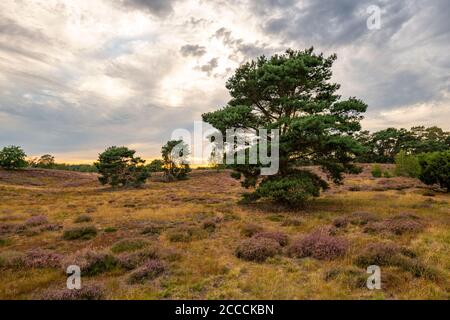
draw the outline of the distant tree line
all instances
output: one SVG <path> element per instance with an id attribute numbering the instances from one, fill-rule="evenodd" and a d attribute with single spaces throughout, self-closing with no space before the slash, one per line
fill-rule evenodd
<path id="1" fill-rule="evenodd" d="M 372 133 L 368 131 L 361 131 L 356 136 L 356 140 L 360 142 L 366 150 L 356 158 L 356 162 L 367 163 L 394 163 L 396 155 L 403 151 L 410 155 L 416 155 L 424 153 L 445 151 L 450 149 L 450 132 L 446 132 L 440 128 L 435 126 L 427 128 L 423 126 L 416 126 L 408 130 L 403 128 L 399 129 L 393 128 L 389 128 Z"/>

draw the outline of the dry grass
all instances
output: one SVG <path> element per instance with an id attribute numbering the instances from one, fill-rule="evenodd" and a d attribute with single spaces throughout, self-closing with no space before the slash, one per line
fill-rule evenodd
<path id="1" fill-rule="evenodd" d="M 236 204 L 244 191 L 238 182 L 229 177 L 229 172 L 194 171 L 189 180 L 172 183 L 164 183 L 154 176 L 143 189 L 114 191 L 97 183 L 96 175 L 46 170 L 28 170 L 17 172 L 0 171 L 0 249 L 9 262 L 0 263 L 0 299 L 27 299 L 65 295 L 66 274 L 51 264 L 39 264 L 39 269 L 29 264 L 14 264 L 14 257 L 25 257 L 31 250 L 42 249 L 44 253 L 61 255 L 67 259 L 89 249 L 102 254 L 88 261 L 104 261 L 103 256 L 119 261 L 88 277 L 88 281 L 102 286 L 102 297 L 108 299 L 423 299 L 450 299 L 450 255 L 450 196 L 435 191 L 431 200 L 428 190 L 416 180 L 405 178 L 373 179 L 366 167 L 361 175 L 347 177 L 344 186 L 334 187 L 299 211 L 293 211 L 272 204 L 244 205 Z M 248 237 L 263 232 L 267 235 L 283 235 L 281 239 L 301 239 L 318 228 L 327 228 L 336 237 L 345 239 L 348 249 L 344 255 L 332 260 L 320 260 L 310 257 L 303 258 L 289 257 L 286 248 L 262 262 L 246 261 L 235 256 L 236 247 Z M 362 285 L 365 275 L 365 267 L 354 263 L 370 244 L 390 241 L 415 253 L 420 265 L 382 265 L 382 291 L 370 291 Z M 64 240 L 63 232 L 86 226 L 74 221 L 87 213 L 92 220 L 88 223 L 98 231 L 92 238 L 83 240 Z M 401 232 L 364 232 L 368 225 L 381 222 L 393 228 L 399 227 Z M 424 277 L 416 276 L 423 266 L 435 270 L 440 277 Z M 160 259 L 164 269 L 158 264 L 147 266 L 149 259 Z M 414 229 L 418 223 L 425 225 L 419 232 L 402 232 Z M 130 281 L 137 273 L 144 281 Z M 46 225 L 63 226 L 51 230 Z M 408 221 L 400 226 L 398 221 Z"/>

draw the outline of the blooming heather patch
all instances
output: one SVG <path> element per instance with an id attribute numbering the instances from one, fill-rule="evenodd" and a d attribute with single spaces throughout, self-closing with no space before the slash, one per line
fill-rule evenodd
<path id="1" fill-rule="evenodd" d="M 117 257 L 119 266 L 125 269 L 131 270 L 136 268 L 143 264 L 147 260 L 157 259 L 160 257 L 160 253 L 157 248 L 151 247 L 146 249 L 135 252 L 129 253 L 123 253 Z"/>
<path id="2" fill-rule="evenodd" d="M 328 231 L 320 229 L 309 234 L 304 237 L 293 242 L 288 249 L 288 254 L 293 257 L 303 258 L 304 257 L 311 257 L 322 260 L 331 260 L 344 255 L 348 247 L 347 240 L 329 235 Z"/>
<path id="3" fill-rule="evenodd" d="M 392 233 L 396 235 L 411 234 L 420 232 L 425 229 L 425 225 L 419 217 L 412 214 L 401 214 L 379 222 L 373 222 L 366 225 L 364 229 L 364 233 L 376 233 L 387 232 Z"/>
<path id="4" fill-rule="evenodd" d="M 141 283 L 150 280 L 154 279 L 162 274 L 165 270 L 165 266 L 160 260 L 156 259 L 152 259 L 147 261 L 144 265 L 139 268 L 131 273 L 128 278 L 128 283 L 132 284 Z"/>
<path id="5" fill-rule="evenodd" d="M 53 290 L 49 290 L 43 293 L 40 298 L 43 300 L 99 300 L 103 298 L 104 294 L 104 290 L 102 286 L 98 285 L 83 285 L 80 290 L 59 289 Z"/>
<path id="6" fill-rule="evenodd" d="M 260 262 L 264 262 L 267 258 L 272 257 L 281 252 L 281 247 L 277 241 L 275 240 L 262 237 L 258 238 L 252 238 L 243 240 L 236 249 L 235 253 L 236 257 L 240 258 L 244 260 Z"/>
<path id="7" fill-rule="evenodd" d="M 289 240 L 287 235 L 281 232 L 261 232 L 254 235 L 253 238 L 264 238 L 271 239 L 277 241 L 280 245 L 281 246 L 285 246 L 288 244 L 288 240 Z"/>
<path id="8" fill-rule="evenodd" d="M 114 269 L 117 265 L 117 259 L 110 254 L 104 251 L 100 251 L 88 248 L 85 248 L 68 257 L 64 258 L 63 267 L 65 268 L 70 265 L 75 265 L 79 266 L 83 275 L 90 276 L 96 275 L 101 273 L 110 271 Z"/>
<path id="9" fill-rule="evenodd" d="M 26 252 L 25 262 L 25 266 L 31 268 L 60 268 L 63 257 L 62 255 L 48 250 L 38 249 L 34 249 Z"/>
<path id="10" fill-rule="evenodd" d="M 25 224 L 26 227 L 31 227 L 44 225 L 44 224 L 48 223 L 48 221 L 47 217 L 42 215 L 37 215 L 39 216 L 33 216 L 26 220 L 24 224 Z"/>
<path id="11" fill-rule="evenodd" d="M 335 227 L 344 227 L 348 224 L 350 223 L 350 224 L 362 226 L 367 224 L 371 222 L 375 222 L 379 220 L 379 218 L 375 215 L 373 213 L 361 211 L 362 212 L 355 212 L 347 216 L 343 217 L 336 218 L 333 223 Z"/>

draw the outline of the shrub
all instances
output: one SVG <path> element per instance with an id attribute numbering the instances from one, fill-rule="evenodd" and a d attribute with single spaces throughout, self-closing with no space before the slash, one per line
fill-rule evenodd
<path id="1" fill-rule="evenodd" d="M 102 286 L 98 285 L 84 285 L 78 290 L 61 289 L 51 290 L 46 291 L 40 298 L 44 300 L 99 300 L 103 298 L 104 294 L 104 290 Z"/>
<path id="2" fill-rule="evenodd" d="M 329 235 L 325 230 L 318 230 L 309 234 L 304 237 L 293 242 L 288 249 L 288 254 L 291 256 L 300 258 L 307 257 L 311 257 L 322 260 L 331 260 L 343 255 L 346 251 L 348 246 L 347 242 L 343 239 Z"/>
<path id="3" fill-rule="evenodd" d="M 371 265 L 386 266 L 395 265 L 397 260 L 398 256 L 401 255 L 402 249 L 401 247 L 393 243 L 379 242 L 381 243 L 376 243 L 370 244 L 364 248 L 363 252 L 355 259 L 355 264 L 361 267 L 365 268 Z"/>
<path id="4" fill-rule="evenodd" d="M 124 253 L 118 256 L 118 265 L 125 269 L 130 270 L 134 269 L 143 264 L 146 260 L 156 259 L 160 258 L 160 251 L 155 248 L 149 248 L 135 252 L 129 253 Z"/>
<path id="5" fill-rule="evenodd" d="M 30 227 L 42 225 L 48 223 L 48 221 L 47 217 L 42 215 L 37 215 L 39 216 L 33 216 L 26 220 L 25 222 L 25 226 Z"/>
<path id="6" fill-rule="evenodd" d="M 374 222 L 367 224 L 364 230 L 365 233 L 369 233 L 390 232 L 397 235 L 402 235 L 408 233 L 416 233 L 422 231 L 426 226 L 421 222 L 417 216 L 413 215 L 405 214 L 401 214 L 388 219 L 386 219 L 380 222 Z"/>
<path id="7" fill-rule="evenodd" d="M 422 182 L 429 185 L 438 184 L 448 192 L 450 191 L 450 150 L 442 152 L 437 152 L 419 155 L 419 161 L 421 168 L 421 173 L 419 177 Z"/>
<path id="8" fill-rule="evenodd" d="M 112 233 L 117 231 L 117 228 L 113 227 L 106 227 L 104 230 L 104 232 L 108 233 Z"/>
<path id="9" fill-rule="evenodd" d="M 241 234 L 246 237 L 251 237 L 258 233 L 262 232 L 263 230 L 264 229 L 260 226 L 255 224 L 245 224 L 241 229 Z"/>
<path id="10" fill-rule="evenodd" d="M 208 219 L 202 223 L 202 228 L 209 232 L 214 232 L 216 228 L 216 222 L 212 219 Z"/>
<path id="11" fill-rule="evenodd" d="M 87 276 L 92 276 L 113 270 L 117 266 L 118 262 L 116 258 L 110 254 L 104 251 L 99 251 L 88 248 L 85 248 L 64 259 L 63 263 L 63 267 L 65 268 L 70 265 L 75 265 L 79 266 L 81 270 L 81 274 Z"/>
<path id="12" fill-rule="evenodd" d="M 327 281 L 339 279 L 345 284 L 354 289 L 361 288 L 365 288 L 367 280 L 367 274 L 363 270 L 353 267 L 337 267 L 339 268 L 334 268 L 326 271 L 324 275 L 324 280 Z"/>
<path id="13" fill-rule="evenodd" d="M 377 165 L 373 165 L 372 168 L 371 173 L 373 177 L 378 178 L 382 176 L 382 170 L 380 166 L 381 165 L 375 164 Z"/>
<path id="14" fill-rule="evenodd" d="M 154 259 L 148 261 L 141 267 L 130 274 L 127 281 L 131 284 L 142 283 L 147 280 L 151 280 L 157 277 L 162 274 L 165 270 L 165 266 L 160 260 Z"/>
<path id="15" fill-rule="evenodd" d="M 63 235 L 63 239 L 68 240 L 88 240 L 94 238 L 97 234 L 97 230 L 95 226 L 81 226 L 79 227 L 73 227 L 64 231 Z"/>
<path id="16" fill-rule="evenodd" d="M 244 260 L 259 262 L 264 262 L 267 258 L 272 257 L 280 253 L 281 249 L 279 244 L 276 240 L 260 237 L 262 238 L 253 238 L 247 239 L 242 241 L 236 249 L 235 253 L 236 257 L 240 258 Z"/>
<path id="17" fill-rule="evenodd" d="M 287 235 L 281 232 L 261 232 L 256 234 L 252 237 L 257 238 L 265 238 L 274 240 L 279 243 L 280 246 L 285 246 L 288 244 L 288 240 L 289 240 Z"/>
<path id="18" fill-rule="evenodd" d="M 77 216 L 74 220 L 74 223 L 78 223 L 91 222 L 92 220 L 92 218 L 90 216 L 86 215 L 81 215 Z"/>
<path id="19" fill-rule="evenodd" d="M 4 147 L 0 152 L 0 167 L 1 167 L 8 170 L 15 169 L 23 168 L 27 166 L 27 161 L 25 160 L 26 156 L 25 152 L 19 147 L 17 146 L 7 146 L 9 147 Z"/>
<path id="20" fill-rule="evenodd" d="M 138 157 L 133 156 L 136 151 L 123 147 L 118 147 L 114 146 L 107 149 L 99 155 L 99 159 L 95 164 L 100 174 L 99 181 L 104 185 L 109 183 L 112 187 L 123 186 L 121 187 L 130 186 L 140 186 L 145 183 L 146 180 L 149 176 L 147 169 L 144 165 L 145 161 Z"/>
<path id="21" fill-rule="evenodd" d="M 142 229 L 141 234 L 146 235 L 157 235 L 161 233 L 162 227 L 162 226 L 154 224 L 150 224 L 150 225 L 145 226 L 143 230 Z"/>
<path id="22" fill-rule="evenodd" d="M 117 242 L 112 245 L 111 250 L 114 253 L 120 253 L 128 251 L 135 251 L 144 248 L 148 243 L 146 240 L 142 239 L 125 239 Z"/>
<path id="23" fill-rule="evenodd" d="M 393 175 L 387 170 L 383 172 L 383 177 L 387 178 L 391 178 Z"/>
<path id="24" fill-rule="evenodd" d="M 396 165 L 395 170 L 395 174 L 399 176 L 403 176 L 416 178 L 419 177 L 421 169 L 418 158 L 413 155 L 409 155 L 402 149 L 395 157 L 395 163 Z"/>
<path id="25" fill-rule="evenodd" d="M 25 266 L 31 268 L 60 268 L 62 261 L 63 257 L 62 255 L 48 250 L 38 249 L 34 249 L 26 252 L 25 262 Z"/>
<path id="26" fill-rule="evenodd" d="M 377 216 L 371 213 L 362 211 L 360 212 L 355 212 L 347 216 L 334 219 L 333 224 L 336 228 L 346 227 L 349 223 L 355 225 L 362 226 L 360 225 L 365 225 L 371 222 L 374 222 L 379 220 Z"/>
<path id="27" fill-rule="evenodd" d="M 382 242 L 368 245 L 358 257 L 354 261 L 356 265 L 365 268 L 370 265 L 387 266 L 392 266 L 400 268 L 405 271 L 409 272 L 416 277 L 422 277 L 434 280 L 440 278 L 440 273 L 435 269 L 425 265 L 417 259 L 415 253 L 408 249 L 397 245 L 393 243 L 388 243 Z"/>

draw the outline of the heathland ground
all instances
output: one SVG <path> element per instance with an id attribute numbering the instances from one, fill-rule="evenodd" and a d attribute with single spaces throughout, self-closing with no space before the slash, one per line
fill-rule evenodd
<path id="1" fill-rule="evenodd" d="M 11 171 L 0 170 L 0 299 L 35 299 L 64 296 L 67 277 L 64 266 L 78 262 L 89 271 L 82 273 L 82 287 L 97 287 L 85 297 L 112 299 L 450 299 L 450 196 L 422 184 L 416 179 L 398 177 L 386 178 L 372 178 L 369 165 L 365 165 L 362 174 L 346 176 L 343 186 L 335 186 L 307 204 L 304 208 L 295 210 L 268 203 L 247 205 L 237 203 L 244 190 L 228 171 L 194 170 L 188 180 L 166 183 L 156 174 L 140 189 L 113 190 L 98 183 L 96 174 L 34 169 Z M 236 253 L 242 242 L 257 241 L 257 233 L 278 239 L 283 246 L 260 261 L 245 260 L 245 247 Z M 366 286 L 366 265 L 374 261 L 381 266 L 382 290 L 369 290 Z M 298 240 L 309 236 L 313 244 L 298 254 Z M 318 232 L 326 234 L 322 247 L 314 245 Z"/>

